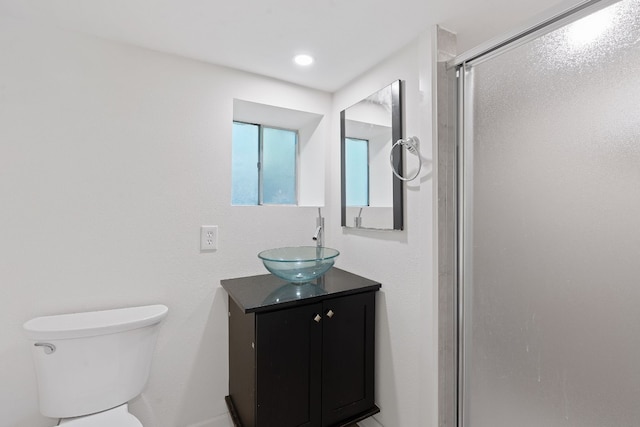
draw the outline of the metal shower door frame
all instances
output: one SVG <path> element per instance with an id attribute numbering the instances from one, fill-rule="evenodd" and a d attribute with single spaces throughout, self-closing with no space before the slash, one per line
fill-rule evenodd
<path id="1" fill-rule="evenodd" d="M 438 80 L 437 96 L 446 98 L 445 102 L 438 101 L 439 128 L 446 127 L 452 129 L 452 133 L 443 137 L 438 136 L 438 157 L 445 153 L 444 159 L 438 161 L 438 177 L 448 176 L 452 178 L 439 185 L 438 215 L 439 219 L 439 253 L 445 254 L 440 262 L 440 290 L 452 289 L 454 304 L 446 304 L 440 295 L 440 322 L 453 323 L 453 331 L 450 324 L 440 324 L 439 334 L 450 332 L 456 335 L 452 347 L 440 341 L 440 354 L 442 358 L 453 360 L 456 372 L 447 372 L 451 370 L 444 360 L 439 361 L 441 381 L 440 387 L 439 422 L 440 427 L 465 427 L 464 392 L 465 365 L 464 360 L 464 333 L 465 251 L 467 241 L 465 237 L 465 215 L 466 209 L 465 174 L 469 148 L 465 139 L 465 127 L 471 126 L 465 120 L 465 95 L 469 89 L 465 84 L 465 73 L 475 65 L 523 44 L 619 1 L 615 0 L 586 0 L 568 9 L 561 11 L 538 23 L 510 34 L 499 41 L 474 49 L 456 57 L 445 64 L 438 62 L 438 72 L 446 75 L 445 79 Z M 455 91 L 443 90 L 442 85 L 447 79 L 455 81 Z M 454 105 L 455 118 L 451 118 L 446 109 Z M 454 393 L 445 392 L 453 387 Z M 456 383 L 446 385 L 443 381 Z M 456 400 L 451 406 L 451 399 Z"/>

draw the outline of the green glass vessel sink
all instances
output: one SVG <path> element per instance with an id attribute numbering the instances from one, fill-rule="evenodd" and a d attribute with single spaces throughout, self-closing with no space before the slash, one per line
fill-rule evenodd
<path id="1" fill-rule="evenodd" d="M 334 265 L 335 259 L 339 254 L 338 250 L 326 247 L 308 246 L 303 246 L 299 247 L 285 247 L 266 250 L 259 253 L 258 257 L 262 260 L 264 265 L 269 272 L 280 278 L 290 282 L 300 284 L 309 282 L 321 276 L 325 273 Z"/>

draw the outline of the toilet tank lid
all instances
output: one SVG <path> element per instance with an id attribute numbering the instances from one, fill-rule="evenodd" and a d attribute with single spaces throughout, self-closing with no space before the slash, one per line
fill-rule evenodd
<path id="1" fill-rule="evenodd" d="M 165 305 L 149 305 L 145 306 L 113 309 L 107 310 L 37 317 L 26 322 L 23 326 L 28 337 L 34 340 L 68 339 L 111 334 L 139 328 L 159 323 L 167 315 L 168 309 Z"/>

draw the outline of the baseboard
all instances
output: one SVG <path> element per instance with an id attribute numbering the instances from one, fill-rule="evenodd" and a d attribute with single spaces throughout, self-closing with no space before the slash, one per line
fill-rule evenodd
<path id="1" fill-rule="evenodd" d="M 231 418 L 228 413 L 224 414 L 211 419 L 202 421 L 188 426 L 186 427 L 233 427 L 233 422 L 232 424 Z"/>
<path id="2" fill-rule="evenodd" d="M 358 426 L 361 427 L 385 427 L 377 421 L 374 417 L 370 417 L 365 419 L 358 422 Z"/>

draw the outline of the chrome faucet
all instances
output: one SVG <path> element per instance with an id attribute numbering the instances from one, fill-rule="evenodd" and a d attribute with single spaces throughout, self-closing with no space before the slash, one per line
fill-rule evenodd
<path id="1" fill-rule="evenodd" d="M 316 244 L 318 248 L 319 248 L 323 247 L 324 235 L 324 219 L 322 216 L 321 212 L 321 208 L 318 208 L 318 217 L 316 221 L 316 225 L 317 227 L 312 239 L 316 241 Z"/>

